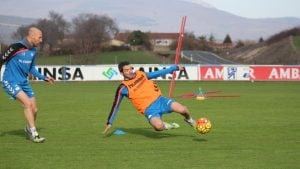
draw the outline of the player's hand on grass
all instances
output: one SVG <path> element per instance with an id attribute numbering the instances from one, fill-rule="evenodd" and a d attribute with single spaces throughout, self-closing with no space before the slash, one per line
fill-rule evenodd
<path id="1" fill-rule="evenodd" d="M 47 77 L 46 76 L 45 81 L 51 84 L 55 83 L 54 82 L 54 79 L 51 77 Z"/>
<path id="2" fill-rule="evenodd" d="M 107 134 L 110 129 L 112 126 L 111 124 L 107 124 L 103 132 L 102 131 L 103 134 Z"/>

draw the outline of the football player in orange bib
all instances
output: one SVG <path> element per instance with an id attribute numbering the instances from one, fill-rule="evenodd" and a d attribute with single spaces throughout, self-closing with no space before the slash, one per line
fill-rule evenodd
<path id="1" fill-rule="evenodd" d="M 144 115 L 152 127 L 157 131 L 167 130 L 177 128 L 180 126 L 176 123 L 167 123 L 162 120 L 162 115 L 172 113 L 170 112 L 175 112 L 183 116 L 185 121 L 194 128 L 195 126 L 195 122 L 191 116 L 187 108 L 181 104 L 172 99 L 163 96 L 157 84 L 153 81 L 151 79 L 155 78 L 171 73 L 175 71 L 184 69 L 185 68 L 175 65 L 168 68 L 148 73 L 143 72 L 138 70 L 134 71 L 132 65 L 127 61 L 123 61 L 118 64 L 118 68 L 124 79 L 117 89 L 115 95 L 114 101 L 110 112 L 108 117 L 106 126 L 103 132 L 105 134 L 109 131 L 119 110 L 120 104 L 124 96 L 128 98 L 137 110 L 139 112 Z"/>

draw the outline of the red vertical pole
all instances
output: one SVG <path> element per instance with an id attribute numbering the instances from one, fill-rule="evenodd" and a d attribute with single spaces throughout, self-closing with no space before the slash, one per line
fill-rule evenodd
<path id="1" fill-rule="evenodd" d="M 176 52 L 175 61 L 173 62 L 177 65 L 179 61 L 179 58 L 181 54 L 181 51 L 182 43 L 184 35 L 184 31 L 186 20 L 187 17 L 185 15 L 182 19 L 181 26 L 179 34 L 177 47 Z M 173 94 L 173 92 L 175 84 L 176 72 L 173 72 L 173 74 L 170 85 L 169 94 L 169 98 L 172 98 Z"/>

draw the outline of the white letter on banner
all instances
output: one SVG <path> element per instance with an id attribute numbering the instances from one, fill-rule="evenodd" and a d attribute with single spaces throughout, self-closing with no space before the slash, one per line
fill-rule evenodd
<path id="1" fill-rule="evenodd" d="M 214 79 L 214 77 L 213 72 L 211 68 L 208 68 L 204 77 L 206 79 Z"/>
<path id="2" fill-rule="evenodd" d="M 278 79 L 278 74 L 276 68 L 273 68 L 268 78 L 270 79 L 274 79 L 272 78 L 277 79 Z"/>
<path id="3" fill-rule="evenodd" d="M 290 68 L 285 69 L 283 68 L 278 69 L 280 70 L 280 78 L 283 79 L 290 79 Z"/>
<path id="4" fill-rule="evenodd" d="M 292 73 L 291 71 L 292 75 L 292 78 L 293 80 L 298 79 L 300 78 L 299 71 L 299 69 L 297 68 L 292 68 Z"/>

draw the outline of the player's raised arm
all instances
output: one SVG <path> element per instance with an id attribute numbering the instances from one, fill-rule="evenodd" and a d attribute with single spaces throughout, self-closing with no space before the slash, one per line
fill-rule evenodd
<path id="1" fill-rule="evenodd" d="M 146 73 L 148 78 L 151 79 L 159 77 L 165 75 L 169 73 L 171 73 L 178 70 L 181 70 L 179 66 L 175 65 L 172 65 L 172 66 L 166 69 L 162 69 L 157 71 L 151 72 Z"/>

